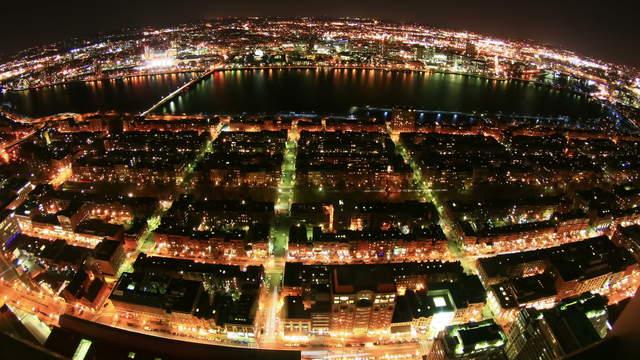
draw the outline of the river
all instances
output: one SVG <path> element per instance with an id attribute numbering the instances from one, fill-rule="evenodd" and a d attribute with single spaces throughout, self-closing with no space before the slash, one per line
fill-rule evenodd
<path id="1" fill-rule="evenodd" d="M 502 81 L 452 74 L 366 70 L 267 69 L 263 70 L 229 70 L 216 72 L 156 111 L 171 114 L 263 112 L 270 113 L 285 111 L 312 111 L 323 114 L 348 112 L 353 106 L 410 106 L 421 109 L 468 112 L 476 111 L 542 115 L 566 115 L 574 117 L 597 117 L 600 113 L 600 105 L 585 96 L 532 83 L 519 81 Z M 125 112 L 142 112 L 195 75 L 184 73 L 135 77 L 83 83 L 79 82 L 5 94 L 1 99 L 3 104 L 12 106 L 14 110 L 33 116 L 39 116 L 68 111 L 85 112 L 100 110 L 115 110 Z"/>

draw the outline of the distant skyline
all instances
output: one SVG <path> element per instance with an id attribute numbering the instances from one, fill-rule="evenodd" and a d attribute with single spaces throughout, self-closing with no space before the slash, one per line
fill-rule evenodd
<path id="1" fill-rule="evenodd" d="M 435 27 L 469 31 L 502 38 L 530 40 L 574 51 L 587 56 L 640 68 L 640 50 L 637 45 L 636 16 L 630 1 L 603 2 L 598 0 L 532 1 L 503 1 L 499 0 L 469 1 L 363 0 L 331 0 L 306 2 L 286 0 L 276 1 L 238 0 L 226 2 L 191 0 L 172 1 L 164 0 L 115 0 L 99 3 L 75 0 L 67 0 L 58 2 L 36 0 L 20 2 L 0 2 L 0 18 L 2 37 L 0 52 L 5 55 L 33 46 L 54 42 L 76 36 L 92 36 L 98 33 L 116 31 L 127 26 L 163 26 L 224 16 L 343 16 L 368 17 L 401 22 L 413 22 Z"/>

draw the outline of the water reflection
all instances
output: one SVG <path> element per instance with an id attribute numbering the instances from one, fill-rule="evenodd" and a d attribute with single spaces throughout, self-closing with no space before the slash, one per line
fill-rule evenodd
<path id="1" fill-rule="evenodd" d="M 234 70 L 218 72 L 163 107 L 160 112 L 177 114 L 209 112 L 215 113 L 298 111 L 315 111 L 319 113 L 345 113 L 354 105 L 392 106 L 396 105 L 411 106 L 418 108 L 468 112 L 477 111 L 536 114 L 565 115 L 584 117 L 596 116 L 599 112 L 599 106 L 585 97 L 540 86 L 516 81 L 503 82 L 459 75 L 363 70 Z M 1 101 L 6 104 L 10 104 L 19 111 L 38 116 L 67 111 L 85 112 L 99 110 L 111 110 L 140 112 L 190 79 L 193 74 L 163 75 L 71 84 L 26 91 L 7 93 Z"/>

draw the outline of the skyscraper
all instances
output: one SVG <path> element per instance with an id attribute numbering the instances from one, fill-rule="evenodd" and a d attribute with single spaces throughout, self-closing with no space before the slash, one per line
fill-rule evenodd
<path id="1" fill-rule="evenodd" d="M 598 295 L 586 294 L 565 301 L 551 309 L 539 311 L 533 308 L 527 308 L 520 310 L 508 333 L 507 354 L 511 360 L 547 360 L 557 359 L 596 342 L 601 339 L 601 334 L 596 329 L 601 322 L 597 320 L 602 313 L 606 314 L 606 301 L 602 302 Z M 601 307 L 600 311 L 596 310 Z"/>
<path id="2" fill-rule="evenodd" d="M 389 328 L 394 308 L 396 288 L 390 274 L 385 272 L 374 266 L 337 267 L 333 271 L 331 331 L 342 332 L 351 332 L 359 334 L 375 331 L 383 331 Z"/>

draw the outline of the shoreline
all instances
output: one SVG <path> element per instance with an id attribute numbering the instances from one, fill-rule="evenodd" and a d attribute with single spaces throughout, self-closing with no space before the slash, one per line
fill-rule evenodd
<path id="1" fill-rule="evenodd" d="M 82 80 L 78 79 L 20 89 L 5 88 L 7 92 L 12 92 L 16 93 L 76 83 L 86 83 L 113 80 L 123 80 L 128 78 L 141 77 L 148 77 L 177 74 L 211 72 L 245 70 L 293 70 L 297 69 L 306 70 L 367 70 L 391 72 L 409 72 L 434 74 L 457 75 L 502 82 L 512 81 L 538 85 L 547 87 L 551 89 L 572 93 L 587 97 L 596 101 L 603 101 L 587 93 L 568 88 L 559 87 L 534 80 L 509 77 L 498 77 L 490 75 L 425 68 L 426 69 L 412 68 L 389 68 L 374 66 L 356 66 L 342 65 L 338 66 L 322 65 L 279 65 L 275 66 L 242 66 L 220 67 L 205 69 L 183 70 L 172 70 L 141 74 L 130 74 Z"/>
<path id="2" fill-rule="evenodd" d="M 559 88 L 532 80 L 494 77 L 480 74 L 468 73 L 461 73 L 431 69 L 389 68 L 366 66 L 331 66 L 297 65 L 295 66 L 254 66 L 232 67 L 217 67 L 200 71 L 188 70 L 162 72 L 140 75 L 128 75 L 102 79 L 88 80 L 75 80 L 54 85 L 48 85 L 22 90 L 8 90 L 7 93 L 21 94 L 30 90 L 36 90 L 74 83 L 82 83 L 87 84 L 100 81 L 114 81 L 137 77 L 150 77 L 177 74 L 194 74 L 189 80 L 163 96 L 159 102 L 165 103 L 181 93 L 190 91 L 191 86 L 209 78 L 217 72 L 235 71 L 296 70 L 327 71 L 332 72 L 338 70 L 375 71 L 387 73 L 416 73 L 428 76 L 436 74 L 447 75 L 454 75 L 505 83 L 514 82 L 520 82 L 526 85 L 532 84 L 538 86 L 543 86 L 551 90 L 584 96 L 587 101 L 597 104 L 602 110 L 616 105 L 611 104 L 604 100 L 570 89 Z M 157 103 L 153 103 L 153 112 L 147 107 L 130 111 L 121 111 L 113 109 L 99 109 L 88 113 L 100 113 L 111 112 L 144 116 L 154 114 L 159 116 Z M 549 117 L 575 117 L 564 114 L 551 114 L 508 112 L 499 111 L 487 112 L 496 115 L 536 116 Z M 50 118 L 62 113 L 55 113 L 40 115 L 23 114 L 16 112 L 11 107 L 3 109 L 19 117 L 36 119 L 41 118 Z M 347 111 L 315 113 L 319 115 L 343 115 L 348 112 Z M 223 114 L 227 115 L 232 113 L 194 113 L 185 115 L 208 115 Z M 233 114 L 262 114 L 265 112 L 257 111 L 248 112 L 244 111 Z M 385 107 L 389 105 L 381 106 L 360 104 L 355 106 L 362 108 L 369 106 L 376 107 Z M 430 108 L 419 110 L 436 111 L 448 111 L 443 109 L 437 110 Z M 462 114 L 469 111 L 458 110 L 453 112 Z M 286 110 L 276 112 L 294 112 L 296 111 Z M 475 110 L 471 112 L 486 112 L 481 110 Z M 419 109 L 419 106 L 413 106 L 414 109 Z M 598 117 L 592 116 L 585 119 Z"/>

